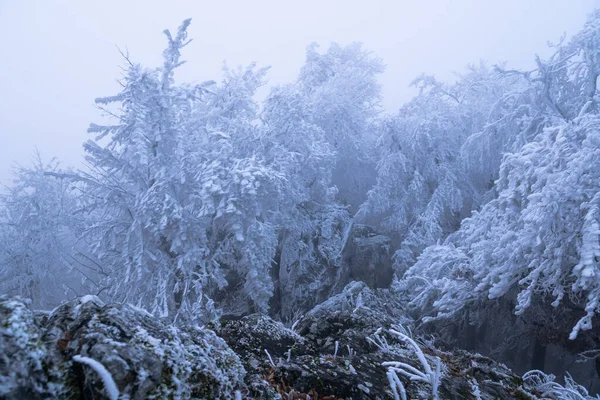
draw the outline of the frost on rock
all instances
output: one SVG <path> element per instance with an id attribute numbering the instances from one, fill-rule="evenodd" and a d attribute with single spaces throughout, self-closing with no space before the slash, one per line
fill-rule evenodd
<path id="1" fill-rule="evenodd" d="M 433 379 L 415 381 L 400 373 L 393 377 L 404 388 L 406 399 L 431 399 L 433 389 L 440 399 L 469 399 L 476 384 L 482 399 L 500 399 L 539 398 L 521 387 L 522 380 L 501 364 L 496 363 L 491 359 L 461 351 L 443 352 L 422 344 L 415 337 L 415 345 L 411 346 L 388 330 L 400 319 L 387 312 L 383 306 L 399 306 L 387 299 L 387 291 L 370 289 L 363 283 L 353 282 L 342 293 L 316 307 L 300 319 L 293 332 L 264 315 L 254 314 L 246 317 L 223 319 L 217 332 L 242 359 L 248 372 L 246 380 L 249 399 L 325 399 L 392 399 L 393 392 L 388 375 L 388 367 L 382 364 L 393 359 L 408 370 L 424 368 L 418 354 L 430 365 L 428 373 Z M 365 338 L 377 333 L 387 345 L 385 350 Z M 360 294 L 364 305 L 356 310 L 356 297 Z"/>
<path id="2" fill-rule="evenodd" d="M 34 399 L 43 398 L 47 391 L 47 378 L 44 372 L 43 360 L 46 352 L 41 339 L 40 331 L 36 325 L 33 313 L 21 299 L 10 299 L 6 297 L 0 297 L 0 399 Z"/>
<path id="3" fill-rule="evenodd" d="M 215 331 L 198 327 L 174 328 L 129 305 L 100 305 L 94 301 L 74 301 L 58 307 L 46 318 L 36 318 L 23 300 L 0 298 L 0 315 L 2 322 L 0 349 L 0 399 L 64 399 L 71 400 L 109 398 L 130 399 L 262 399 L 378 399 L 430 399 L 435 392 L 440 400 L 469 398 L 494 399 L 581 398 L 564 396 L 575 391 L 585 399 L 590 398 L 582 388 L 569 379 L 564 387 L 554 382 L 553 378 L 533 372 L 521 378 L 504 366 L 488 358 L 461 350 L 444 352 L 422 342 L 408 330 L 402 330 L 391 316 L 377 307 L 387 301 L 385 292 L 367 290 L 363 292 L 364 306 L 357 310 L 336 308 L 341 302 L 332 301 L 310 312 L 299 321 L 295 332 L 265 315 L 255 314 L 244 317 L 227 317 L 213 324 Z M 363 286 L 355 283 L 348 288 L 344 296 Z"/>
<path id="4" fill-rule="evenodd" d="M 54 310 L 42 327 L 43 339 L 49 351 L 47 363 L 52 366 L 51 377 L 60 384 L 56 397 L 70 399 L 102 397 L 116 388 L 106 391 L 106 375 L 110 376 L 122 398 L 135 399 L 160 399 L 167 398 L 190 399 L 233 399 L 235 390 L 243 390 L 245 371 L 237 355 L 212 331 L 198 327 L 177 328 L 165 325 L 149 314 L 127 305 L 106 305 L 88 297 L 62 305 Z M 83 360 L 92 360 L 105 368 L 107 375 L 92 371 L 73 357 Z"/>
<path id="5" fill-rule="evenodd" d="M 321 318 L 332 313 L 349 312 L 353 314 L 360 313 L 360 309 L 367 312 L 362 318 L 368 317 L 377 319 L 388 318 L 391 316 L 398 317 L 402 316 L 402 308 L 399 303 L 397 298 L 393 298 L 388 290 L 376 290 L 369 288 L 365 282 L 359 281 L 352 281 L 346 285 L 342 291 L 320 304 L 316 306 L 306 314 L 304 321 Z"/>
<path id="6" fill-rule="evenodd" d="M 250 392 L 251 398 L 277 398 L 277 392 L 264 380 L 264 376 L 268 376 L 272 371 L 287 362 L 296 359 L 299 355 L 312 351 L 310 346 L 306 339 L 286 327 L 281 323 L 273 320 L 267 316 L 259 314 L 253 314 L 248 316 L 224 318 L 219 324 L 217 332 L 240 357 L 243 361 L 248 374 L 246 382 Z"/>

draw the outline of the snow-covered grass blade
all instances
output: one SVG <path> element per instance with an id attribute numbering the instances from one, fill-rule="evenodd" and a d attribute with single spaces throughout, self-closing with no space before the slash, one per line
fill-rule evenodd
<path id="1" fill-rule="evenodd" d="M 397 337 L 411 347 L 421 364 L 422 371 L 406 363 L 395 361 L 384 362 L 382 365 L 388 367 L 387 377 L 396 400 L 401 399 L 406 400 L 406 395 L 404 386 L 400 380 L 398 374 L 402 375 L 413 381 L 419 381 L 427 383 L 431 386 L 432 400 L 438 400 L 438 391 L 441 375 L 441 361 L 439 357 L 435 357 L 435 367 L 432 369 L 419 345 L 409 336 L 406 334 L 394 329 L 389 329 L 388 332 Z M 381 345 L 380 349 L 390 349 L 389 345 L 379 334 L 381 329 L 378 329 L 375 336 Z M 399 392 L 401 397 L 397 397 Z M 377 345 L 373 340 L 371 342 Z"/>

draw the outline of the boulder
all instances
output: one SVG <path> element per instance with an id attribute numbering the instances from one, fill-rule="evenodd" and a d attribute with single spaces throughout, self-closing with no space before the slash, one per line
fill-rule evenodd
<path id="1" fill-rule="evenodd" d="M 46 318 L 35 323 L 30 310 L 17 300 L 2 299 L 3 321 L 9 321 L 8 329 L 3 328 L 0 347 L 5 355 L 0 370 L 1 393 L 10 398 L 37 398 L 89 399 L 110 398 L 105 376 L 95 365 L 105 369 L 121 397 L 131 399 L 161 399 L 166 398 L 195 399 L 235 398 L 235 392 L 244 390 L 245 371 L 238 356 L 213 331 L 198 327 L 175 328 L 164 324 L 148 313 L 131 305 L 106 305 L 95 296 L 86 296 L 78 300 L 67 303 L 57 308 Z M 15 373 L 14 364 L 20 367 Z"/>
<path id="2" fill-rule="evenodd" d="M 12 299 L 0 296 L 0 399 L 41 399 L 48 395 L 48 378 L 43 364 L 47 354 L 46 349 L 41 339 L 41 332 L 35 320 L 34 314 L 30 309 L 27 302 L 19 298 Z"/>
<path id="3" fill-rule="evenodd" d="M 424 374 L 428 379 L 414 380 L 400 373 L 397 380 L 405 389 L 408 399 L 430 399 L 437 385 L 437 399 L 520 399 L 557 398 L 561 387 L 552 382 L 553 377 L 540 373 L 529 375 L 525 381 L 504 366 L 488 358 L 461 350 L 439 351 L 429 342 L 410 337 L 410 320 L 402 317 L 401 307 L 386 290 L 373 290 L 363 282 L 351 282 L 342 292 L 314 308 L 289 327 L 264 315 L 230 316 L 203 327 L 195 326 L 174 327 L 131 305 L 105 304 L 95 296 L 88 296 L 62 305 L 48 314 L 32 312 L 25 300 L 0 297 L 0 399 L 257 399 L 274 400 L 393 399 L 388 362 L 397 362 L 397 368 Z M 572 384 L 563 393 L 577 391 L 587 398 L 582 388 Z"/>
<path id="4" fill-rule="evenodd" d="M 372 288 L 389 288 L 393 280 L 394 272 L 392 265 L 391 243 L 391 239 L 386 236 L 377 234 L 374 229 L 366 225 L 355 224 L 353 227 L 343 253 L 342 263 L 344 270 L 344 274 L 341 281 L 344 285 L 352 281 L 362 281 Z"/>
<path id="5" fill-rule="evenodd" d="M 419 359 L 413 348 L 389 333 L 388 328 L 401 329 L 402 324 L 409 326 L 411 321 L 402 317 L 400 306 L 387 291 L 370 289 L 364 282 L 351 282 L 342 292 L 314 308 L 288 328 L 264 315 L 255 314 L 245 317 L 222 320 L 216 329 L 218 333 L 241 358 L 247 371 L 248 399 L 319 399 L 323 400 L 344 399 L 394 399 L 383 362 L 398 361 L 422 369 Z M 441 363 L 439 399 L 476 399 L 478 394 L 480 399 L 535 399 L 540 394 L 523 386 L 523 381 L 505 366 L 485 357 L 460 350 L 443 352 L 421 342 L 420 349 L 432 367 L 438 358 Z M 401 376 L 409 399 L 431 399 L 431 386 L 423 382 L 415 382 Z M 380 347 L 380 339 L 387 345 Z"/>

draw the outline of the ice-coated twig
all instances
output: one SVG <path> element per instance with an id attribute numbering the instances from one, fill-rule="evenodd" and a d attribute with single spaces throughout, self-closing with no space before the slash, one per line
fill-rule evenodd
<path id="1" fill-rule="evenodd" d="M 301 316 L 295 321 L 293 323 L 290 329 L 294 332 L 296 327 L 300 321 L 303 315 L 299 315 Z"/>
<path id="2" fill-rule="evenodd" d="M 408 344 L 414 351 L 421 364 L 422 371 L 406 363 L 393 361 L 391 362 L 385 362 L 381 365 L 388 367 L 387 377 L 396 399 L 399 400 L 398 389 L 402 395 L 404 388 L 398 376 L 399 373 L 412 381 L 421 381 L 429 384 L 431 387 L 432 399 L 438 400 L 438 390 L 441 373 L 441 361 L 439 357 L 435 357 L 435 369 L 432 369 L 420 347 L 414 340 L 404 333 L 394 329 L 389 329 L 388 332 L 396 336 L 401 340 Z M 376 331 L 375 336 L 380 343 L 388 343 L 383 341 L 379 335 L 381 328 Z M 371 342 L 376 344 L 374 340 Z"/>
<path id="3" fill-rule="evenodd" d="M 407 400 L 405 388 L 395 372 L 388 368 L 387 377 L 394 396 L 394 400 Z M 399 397 L 398 391 L 401 393 Z"/>
<path id="4" fill-rule="evenodd" d="M 595 397 L 590 396 L 586 389 L 580 385 L 577 384 L 568 373 L 565 377 L 565 386 L 560 385 L 558 382 L 555 382 L 555 376 L 551 374 L 545 374 L 544 372 L 537 370 L 531 370 L 524 374 L 522 378 L 524 383 L 524 386 L 535 390 L 541 393 L 544 398 L 549 398 L 557 400 L 585 400 L 600 399 L 600 394 Z"/>
<path id="5" fill-rule="evenodd" d="M 273 366 L 271 367 L 276 367 L 276 366 L 270 354 L 267 349 L 264 349 L 264 351 L 268 357 L 269 360 L 271 365 Z"/>
<path id="6" fill-rule="evenodd" d="M 100 377 L 103 383 L 107 393 L 110 400 L 118 400 L 119 395 L 120 393 L 110 372 L 99 362 L 91 358 L 79 355 L 75 355 L 72 359 L 76 362 L 84 364 L 88 366 L 94 370 Z"/>
<path id="7" fill-rule="evenodd" d="M 387 353 L 391 352 L 391 347 L 385 338 L 385 337 L 380 336 L 380 334 L 382 330 L 382 328 L 378 328 L 374 334 L 373 333 L 373 338 L 369 337 L 366 337 L 366 340 L 374 345 L 379 348 L 382 352 Z"/>
<path id="8" fill-rule="evenodd" d="M 362 296 L 362 292 L 359 292 L 356 298 L 355 303 L 355 308 L 352 313 L 356 313 L 360 308 L 364 307 L 364 304 Z"/>
<path id="9" fill-rule="evenodd" d="M 353 357 L 354 356 L 354 352 L 352 348 L 351 348 L 349 344 L 347 345 L 348 355 L 349 357 Z"/>

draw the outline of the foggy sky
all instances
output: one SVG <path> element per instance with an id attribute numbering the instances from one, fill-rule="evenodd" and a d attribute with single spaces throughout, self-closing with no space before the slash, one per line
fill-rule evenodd
<path id="1" fill-rule="evenodd" d="M 387 68 L 382 80 L 385 110 L 392 112 L 413 95 L 407 84 L 423 71 L 443 80 L 451 79 L 454 71 L 462 71 L 466 65 L 484 59 L 491 64 L 504 61 L 513 68 L 532 68 L 534 54 L 547 55 L 546 41 L 558 41 L 563 32 L 573 34 L 581 28 L 587 14 L 595 7 L 600 7 L 600 0 L 481 0 L 429 1 L 407 0 L 370 1 L 284 0 L 195 1 L 105 0 L 101 1 L 17 0 L 0 0 L 0 182 L 6 182 L 13 163 L 28 164 L 36 145 L 45 159 L 56 156 L 66 165 L 78 165 L 82 153 L 81 143 L 88 138 L 86 130 L 90 122 L 101 121 L 100 112 L 92 106 L 94 98 L 118 93 L 122 61 L 116 47 L 128 49 L 132 60 L 153 67 L 159 65 L 166 42 L 161 32 L 165 27 L 174 31 L 184 18 L 193 18 L 188 36 L 195 40 L 183 51 L 183 58 L 189 62 L 179 70 L 176 78 L 192 81 L 219 80 L 223 60 L 231 67 L 256 61 L 261 66 L 271 65 L 269 84 L 284 83 L 293 80 L 303 62 L 306 46 L 313 42 L 320 43 L 322 51 L 333 41 L 343 44 L 359 41 L 385 61 Z"/>

